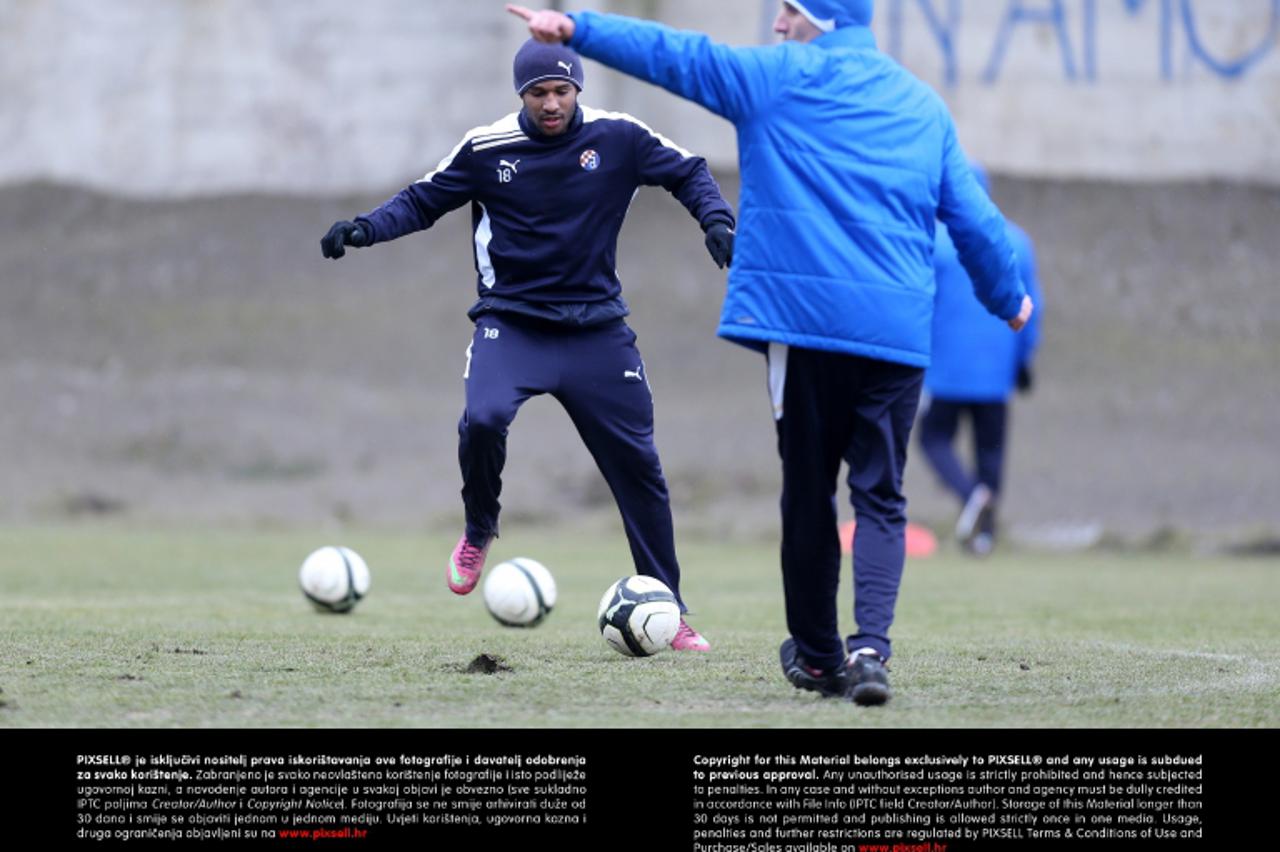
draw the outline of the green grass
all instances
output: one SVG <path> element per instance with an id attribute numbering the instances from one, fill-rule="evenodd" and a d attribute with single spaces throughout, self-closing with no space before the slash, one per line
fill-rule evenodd
<path id="1" fill-rule="evenodd" d="M 545 624 L 533 630 L 504 629 L 488 617 L 479 594 L 459 600 L 444 589 L 443 567 L 452 539 L 380 532 L 326 532 L 141 530 L 112 524 L 0 529 L 0 727 L 458 727 L 814 726 L 827 727 L 1275 727 L 1280 720 L 1280 561 L 1175 555 L 1004 553 L 980 563 L 949 553 L 908 564 L 895 631 L 894 700 L 885 708 L 863 709 L 794 691 L 780 677 L 775 652 L 784 633 L 779 572 L 774 544 L 682 541 L 685 594 L 715 652 L 628 660 L 606 647 L 593 626 L 597 600 L 611 581 L 632 570 L 621 534 L 512 528 L 496 545 L 490 559 L 526 555 L 542 560 L 558 578 L 560 600 Z M 296 567 L 312 548 L 342 542 L 363 553 L 373 572 L 372 594 L 347 617 L 315 613 L 296 588 Z M 511 670 L 490 675 L 466 673 L 467 664 L 481 652 L 502 658 Z M 841 613 L 849 612 L 847 575 Z"/>

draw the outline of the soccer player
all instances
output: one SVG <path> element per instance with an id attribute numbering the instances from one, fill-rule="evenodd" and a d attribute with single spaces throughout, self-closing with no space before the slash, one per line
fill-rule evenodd
<path id="1" fill-rule="evenodd" d="M 929 356 L 934 285 L 933 254 L 935 220 L 945 221 L 984 307 L 1017 330 L 1032 313 L 1000 212 L 975 182 L 945 105 L 936 94 L 875 47 L 871 0 L 795 0 L 783 3 L 773 26 L 783 44 L 738 49 L 652 22 L 590 12 L 563 13 L 508 6 L 541 41 L 568 43 L 582 55 L 691 99 L 736 124 L 742 181 L 736 262 L 731 270 L 718 334 L 765 353 L 783 469 L 781 561 L 789 633 L 779 650 L 784 676 L 796 687 L 875 706 L 891 698 L 885 664 L 905 555 L 905 503 L 901 488 L 907 445 Z M 841 558 L 833 497 L 842 456 L 854 459 L 849 479 L 857 523 L 854 558 L 856 633 L 842 641 L 838 628 L 836 597 Z"/>
<path id="2" fill-rule="evenodd" d="M 938 228 L 935 255 L 937 286 L 932 335 L 932 359 L 924 380 L 928 401 L 919 426 L 921 447 L 933 471 L 958 500 L 961 508 L 956 525 L 956 538 L 968 553 L 986 557 L 995 547 L 997 505 L 1002 483 L 1008 420 L 1008 402 L 1015 389 L 1028 394 L 1032 385 L 1032 366 L 1042 320 L 1042 305 L 1031 238 L 1015 224 L 1008 222 L 1009 236 L 1019 257 L 1021 278 L 1037 309 L 1020 335 L 1011 334 L 1004 324 L 990 315 L 974 297 L 972 281 L 961 265 L 954 245 L 944 225 Z M 971 423 L 975 458 L 972 472 L 961 462 L 952 446 L 960 423 L 965 417 Z M 975 163 L 969 164 L 984 190 L 990 191 L 986 172 Z"/>
<path id="3" fill-rule="evenodd" d="M 445 569 L 448 587 L 459 596 L 470 593 L 478 582 L 491 541 L 498 535 L 499 500 L 508 429 L 521 405 L 533 395 L 550 394 L 563 405 L 617 500 L 637 572 L 659 579 L 674 592 L 684 613 L 668 492 L 653 438 L 653 400 L 615 268 L 616 241 L 629 204 L 640 185 L 660 185 L 682 203 L 702 227 L 709 252 L 721 269 L 732 261 L 734 216 L 705 162 L 628 115 L 601 111 L 577 103 L 584 79 L 581 59 L 570 48 L 529 40 L 514 58 L 514 83 L 523 107 L 491 125 L 473 128 L 434 170 L 370 213 L 335 223 L 321 242 L 325 257 L 342 258 L 346 246 L 365 247 L 427 228 L 446 213 L 470 202 L 479 299 L 468 313 L 476 325 L 464 372 L 466 403 L 459 425 L 459 454 L 466 525 Z M 709 643 L 683 620 L 671 646 L 678 650 L 709 650 Z"/>

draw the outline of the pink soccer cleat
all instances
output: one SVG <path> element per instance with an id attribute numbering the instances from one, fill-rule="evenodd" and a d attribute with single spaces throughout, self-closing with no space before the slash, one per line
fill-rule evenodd
<path id="1" fill-rule="evenodd" d="M 692 628 L 687 623 L 682 616 L 675 636 L 669 645 L 672 649 L 678 651 L 698 651 L 705 652 L 710 650 L 709 642 Z"/>
<path id="2" fill-rule="evenodd" d="M 489 544 L 487 541 L 482 548 L 471 544 L 464 533 L 451 555 L 446 578 L 449 589 L 456 594 L 461 595 L 469 594 L 477 584 L 484 565 Z"/>

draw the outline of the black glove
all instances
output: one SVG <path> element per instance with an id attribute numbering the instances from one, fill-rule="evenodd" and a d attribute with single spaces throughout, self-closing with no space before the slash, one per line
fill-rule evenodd
<path id="1" fill-rule="evenodd" d="M 1033 375 L 1030 367 L 1026 364 L 1019 366 L 1016 377 L 1016 385 L 1018 392 L 1025 394 L 1029 394 L 1033 386 Z"/>
<path id="2" fill-rule="evenodd" d="M 369 236 L 364 228 L 353 222 L 344 220 L 335 223 L 321 241 L 321 246 L 324 257 L 332 259 L 342 258 L 346 252 L 344 246 L 363 247 L 369 244 Z"/>
<path id="3" fill-rule="evenodd" d="M 706 229 L 705 244 L 714 262 L 722 269 L 732 263 L 735 236 L 734 230 L 723 222 L 715 222 Z"/>

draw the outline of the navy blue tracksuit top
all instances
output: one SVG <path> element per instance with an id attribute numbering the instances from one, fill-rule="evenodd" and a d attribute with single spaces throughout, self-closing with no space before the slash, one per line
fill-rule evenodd
<path id="1" fill-rule="evenodd" d="M 441 215 L 471 202 L 474 258 L 480 299 L 470 312 L 472 318 L 491 311 L 518 313 L 572 325 L 592 325 L 627 315 L 616 270 L 616 241 L 628 207 L 640 185 L 659 185 L 670 191 L 705 229 L 718 221 L 733 227 L 733 216 L 703 158 L 692 155 L 631 116 L 580 106 L 565 133 L 546 137 L 519 110 L 488 126 L 474 128 L 431 172 L 376 209 L 357 219 L 377 243 L 430 227 Z"/>

